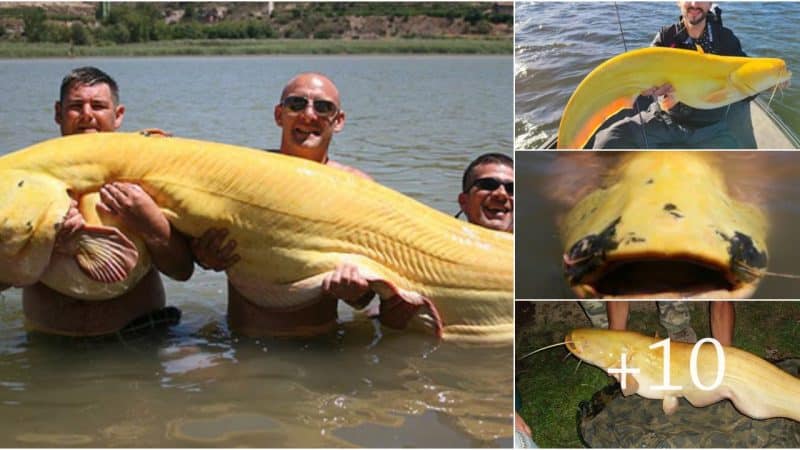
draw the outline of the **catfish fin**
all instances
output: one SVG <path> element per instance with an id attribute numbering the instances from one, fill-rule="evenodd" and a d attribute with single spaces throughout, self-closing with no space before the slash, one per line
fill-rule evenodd
<path id="1" fill-rule="evenodd" d="M 674 413 L 677 409 L 679 404 L 677 397 L 673 396 L 666 395 L 663 400 L 662 407 L 663 410 L 666 415 L 670 415 Z"/>
<path id="2" fill-rule="evenodd" d="M 695 44 L 696 49 L 699 53 L 704 54 L 705 52 L 700 44 Z"/>
<path id="3" fill-rule="evenodd" d="M 730 96 L 730 90 L 724 87 L 723 88 L 712 92 L 703 97 L 703 100 L 708 103 L 714 104 L 721 103 L 725 103 L 727 98 Z"/>
<path id="4" fill-rule="evenodd" d="M 68 238 L 67 242 L 61 246 L 64 252 L 74 255 L 78 265 L 87 276 L 96 281 L 110 284 L 123 281 L 130 275 L 138 260 L 139 256 L 136 246 L 123 234 L 116 228 L 102 226 L 84 225 L 81 229 Z"/>
<path id="5" fill-rule="evenodd" d="M 630 373 L 625 374 L 626 380 L 626 386 L 622 391 L 624 396 L 629 396 L 637 393 L 639 389 L 639 385 L 637 380 Z"/>

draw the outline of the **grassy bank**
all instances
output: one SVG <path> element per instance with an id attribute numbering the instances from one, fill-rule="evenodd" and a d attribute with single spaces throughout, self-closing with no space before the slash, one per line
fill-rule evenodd
<path id="1" fill-rule="evenodd" d="M 521 416 L 531 425 L 535 442 L 542 447 L 582 447 L 576 429 L 576 415 L 580 401 L 590 399 L 593 394 L 608 384 L 610 379 L 602 370 L 586 364 L 578 365 L 574 357 L 564 358 L 568 352 L 562 346 L 516 361 L 516 384 L 522 400 Z M 800 302 L 741 302 L 736 304 L 736 332 L 733 344 L 763 358 L 768 356 L 777 358 L 800 357 Z M 528 325 L 520 327 L 518 316 L 517 339 L 517 357 L 530 353 L 534 349 L 557 342 L 561 342 L 568 331 L 576 327 L 575 323 L 551 321 L 545 326 Z M 658 323 L 657 312 L 631 312 L 628 328 L 652 335 L 657 330 L 660 336 L 667 336 L 666 332 Z M 710 336 L 707 302 L 698 302 L 692 310 L 692 324 L 699 337 Z M 587 321 L 577 326 L 589 326 Z"/>
<path id="2" fill-rule="evenodd" d="M 254 55 L 305 54 L 326 55 L 349 54 L 493 54 L 512 55 L 513 45 L 511 39 L 393 39 L 371 40 L 328 40 L 294 39 L 181 40 L 105 46 L 71 46 L 67 44 L 41 43 L 0 43 L 0 58 L 85 57 L 111 57 L 210 55 Z"/>

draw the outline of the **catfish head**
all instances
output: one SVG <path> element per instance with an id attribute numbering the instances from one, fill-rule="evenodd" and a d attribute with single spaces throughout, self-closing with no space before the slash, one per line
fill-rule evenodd
<path id="1" fill-rule="evenodd" d="M 139 248 L 116 227 L 104 226 L 96 223 L 84 225 L 78 230 L 67 235 L 60 235 L 67 214 L 73 202 L 66 184 L 41 172 L 11 169 L 0 172 L 0 283 L 16 286 L 26 286 L 41 281 L 59 292 L 80 298 L 95 299 L 91 291 L 97 291 L 91 283 L 109 285 L 127 280 L 139 261 Z M 121 294 L 117 290 L 127 288 L 123 286 L 116 289 L 100 289 L 102 297 L 108 298 Z M 95 204 L 98 196 L 94 194 L 87 197 Z"/>
<path id="2" fill-rule="evenodd" d="M 9 170 L 0 173 L 0 283 L 22 286 L 33 284 L 39 280 L 47 267 L 54 248 L 56 235 L 70 206 L 70 199 L 65 185 L 57 180 L 50 177 L 24 171 Z"/>
<path id="3" fill-rule="evenodd" d="M 630 355 L 635 351 L 636 344 L 639 344 L 638 339 L 641 335 L 633 332 L 619 331 L 612 331 L 594 328 L 583 328 L 570 331 L 566 336 L 564 341 L 567 348 L 572 354 L 583 361 L 606 370 L 611 367 L 619 366 L 622 353 Z"/>
<path id="4" fill-rule="evenodd" d="M 731 72 L 730 77 L 730 82 L 745 96 L 751 96 L 767 90 L 790 80 L 792 74 L 788 69 L 785 62 L 781 59 L 775 58 L 748 58 L 748 60 L 737 69 Z"/>
<path id="5" fill-rule="evenodd" d="M 562 224 L 564 274 L 571 288 L 581 297 L 612 298 L 745 298 L 752 295 L 766 270 L 768 259 L 766 246 L 767 224 L 766 215 L 760 206 L 731 196 L 725 173 L 714 155 L 703 152 L 641 152 L 626 154 L 605 180 L 604 184 L 578 202 L 567 215 Z"/>

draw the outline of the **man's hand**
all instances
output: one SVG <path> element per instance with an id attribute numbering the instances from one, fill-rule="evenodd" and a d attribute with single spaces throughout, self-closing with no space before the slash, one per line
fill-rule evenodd
<path id="1" fill-rule="evenodd" d="M 519 414 L 518 412 L 515 412 L 515 419 L 514 421 L 516 429 L 529 437 L 532 437 L 532 432 L 529 426 Z"/>
<path id="2" fill-rule="evenodd" d="M 343 263 L 336 268 L 333 272 L 325 277 L 322 284 L 322 289 L 324 293 L 332 295 L 344 301 L 349 305 L 357 309 L 361 309 L 367 306 L 375 294 L 370 290 L 368 281 L 359 274 L 357 266 L 347 263 Z"/>
<path id="3" fill-rule="evenodd" d="M 170 232 L 170 224 L 158 206 L 153 200 L 139 185 L 121 182 L 115 182 L 101 186 L 100 193 L 101 202 L 96 206 L 104 212 L 118 217 L 129 227 L 143 238 L 148 245 L 163 245 L 169 240 Z"/>
<path id="4" fill-rule="evenodd" d="M 657 97 L 662 110 L 668 110 L 675 106 L 677 102 L 674 96 L 674 89 L 672 85 L 668 83 L 660 86 L 655 86 L 640 93 L 639 95 Z"/>
<path id="5" fill-rule="evenodd" d="M 69 208 L 57 233 L 55 239 L 55 249 L 57 250 L 63 247 L 63 245 L 72 235 L 83 227 L 85 223 L 84 217 L 83 217 L 78 209 L 78 202 L 71 198 Z"/>
<path id="6" fill-rule="evenodd" d="M 228 230 L 211 228 L 198 238 L 193 239 L 191 243 L 191 249 L 195 259 L 201 267 L 207 270 L 221 271 L 227 269 L 240 260 L 240 256 L 233 253 L 237 245 L 236 240 L 230 239 L 226 244 L 224 242 L 228 234 Z"/>
<path id="7" fill-rule="evenodd" d="M 185 237 L 172 229 L 171 224 L 155 202 L 139 185 L 122 182 L 115 182 L 102 186 L 100 190 L 100 202 L 96 205 L 99 210 L 118 217 L 129 228 L 141 236 L 151 254 L 153 262 L 160 271 L 174 279 L 181 281 L 188 279 L 192 274 L 194 263 Z"/>

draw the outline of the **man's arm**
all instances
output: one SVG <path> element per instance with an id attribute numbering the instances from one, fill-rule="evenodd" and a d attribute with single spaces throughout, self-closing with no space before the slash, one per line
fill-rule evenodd
<path id="1" fill-rule="evenodd" d="M 188 280 L 193 271 L 194 263 L 187 239 L 173 228 L 158 206 L 146 192 L 139 186 L 134 184 L 114 182 L 103 186 L 100 191 L 101 201 L 97 207 L 107 213 L 118 216 L 123 222 L 142 237 L 151 255 L 153 263 L 161 272 L 174 279 L 181 281 Z"/>

